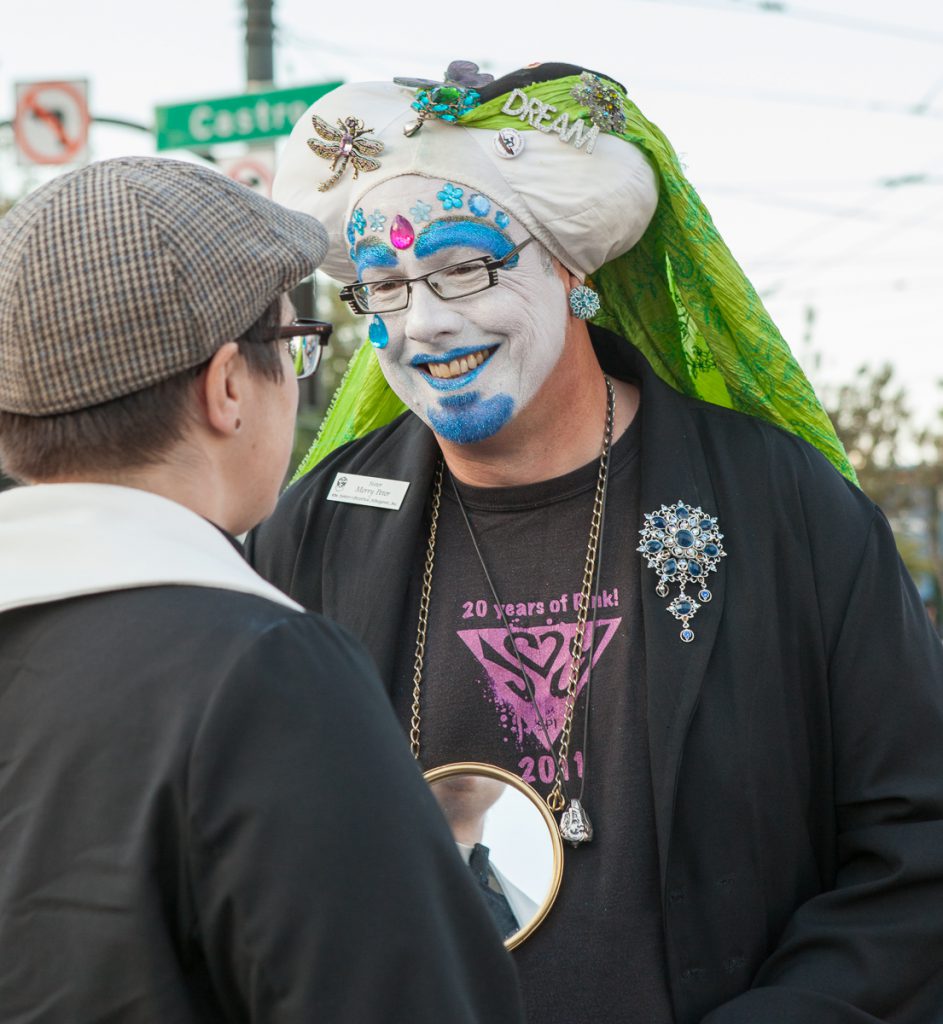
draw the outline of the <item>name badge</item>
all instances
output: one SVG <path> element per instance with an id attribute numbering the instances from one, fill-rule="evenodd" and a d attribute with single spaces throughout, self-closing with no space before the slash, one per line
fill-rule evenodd
<path id="1" fill-rule="evenodd" d="M 359 505 L 398 510 L 401 506 L 409 486 L 409 482 L 370 477 L 348 473 L 338 473 L 335 477 L 327 500 Z"/>

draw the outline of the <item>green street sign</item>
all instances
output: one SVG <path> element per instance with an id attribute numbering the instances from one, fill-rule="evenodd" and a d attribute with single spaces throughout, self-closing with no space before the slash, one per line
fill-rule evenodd
<path id="1" fill-rule="evenodd" d="M 331 82 L 307 86 L 204 100 L 193 103 L 157 107 L 155 111 L 156 150 L 182 148 L 203 148 L 221 143 L 262 139 L 289 134 L 294 124 L 310 104 L 342 83 Z"/>

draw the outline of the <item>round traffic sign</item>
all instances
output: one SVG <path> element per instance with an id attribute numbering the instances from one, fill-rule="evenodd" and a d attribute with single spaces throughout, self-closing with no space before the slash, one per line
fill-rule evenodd
<path id="1" fill-rule="evenodd" d="M 274 176 L 274 156 L 270 153 L 263 151 L 257 153 L 219 161 L 220 170 L 230 178 L 265 196 L 270 198 Z"/>
<path id="2" fill-rule="evenodd" d="M 63 164 L 73 162 L 81 158 L 87 146 L 90 117 L 87 99 L 87 82 L 60 82 L 19 83 L 16 87 L 17 101 L 14 125 L 15 141 L 23 157 L 30 162 L 40 164 Z"/>

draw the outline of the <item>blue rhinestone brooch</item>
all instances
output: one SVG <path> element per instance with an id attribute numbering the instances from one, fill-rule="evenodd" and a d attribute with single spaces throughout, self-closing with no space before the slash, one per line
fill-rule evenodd
<path id="1" fill-rule="evenodd" d="M 415 135 L 426 120 L 436 118 L 453 123 L 480 104 L 481 98 L 477 89 L 495 80 L 491 74 L 480 73 L 478 64 L 468 61 L 453 61 L 449 65 L 441 82 L 417 78 L 395 77 L 393 82 L 418 90 L 411 105 L 419 116 L 404 127 L 402 132 L 408 137 Z"/>
<path id="2" fill-rule="evenodd" d="M 654 569 L 658 577 L 656 592 L 661 598 L 669 597 L 669 584 L 677 583 L 680 589 L 678 595 L 667 605 L 667 609 L 682 625 L 679 637 L 685 643 L 693 642 L 695 634 L 689 623 L 701 606 L 711 600 L 712 594 L 706 583 L 709 574 L 716 571 L 720 561 L 726 554 L 721 543 L 723 535 L 718 528 L 716 518 L 705 513 L 699 508 L 679 500 L 673 505 L 661 507 L 658 511 L 644 514 L 644 525 L 640 531 L 641 542 L 637 550 L 645 556 L 649 568 Z M 687 594 L 688 584 L 697 589 L 696 598 Z"/>

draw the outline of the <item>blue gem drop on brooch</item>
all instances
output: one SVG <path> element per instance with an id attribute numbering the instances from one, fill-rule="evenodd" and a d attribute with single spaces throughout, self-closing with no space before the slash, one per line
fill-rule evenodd
<path id="1" fill-rule="evenodd" d="M 644 514 L 644 525 L 640 531 L 641 542 L 637 549 L 646 557 L 649 568 L 654 569 L 658 576 L 656 592 L 660 597 L 668 597 L 670 583 L 679 583 L 680 591 L 666 608 L 682 625 L 679 637 L 685 643 L 693 642 L 695 634 L 689 623 L 701 606 L 711 600 L 712 595 L 706 581 L 710 573 L 716 571 L 720 561 L 726 554 L 721 543 L 723 535 L 718 529 L 716 517 L 705 514 L 701 509 L 679 500 L 675 504 L 661 507 L 658 511 Z M 685 592 L 689 583 L 699 588 L 695 599 Z"/>

